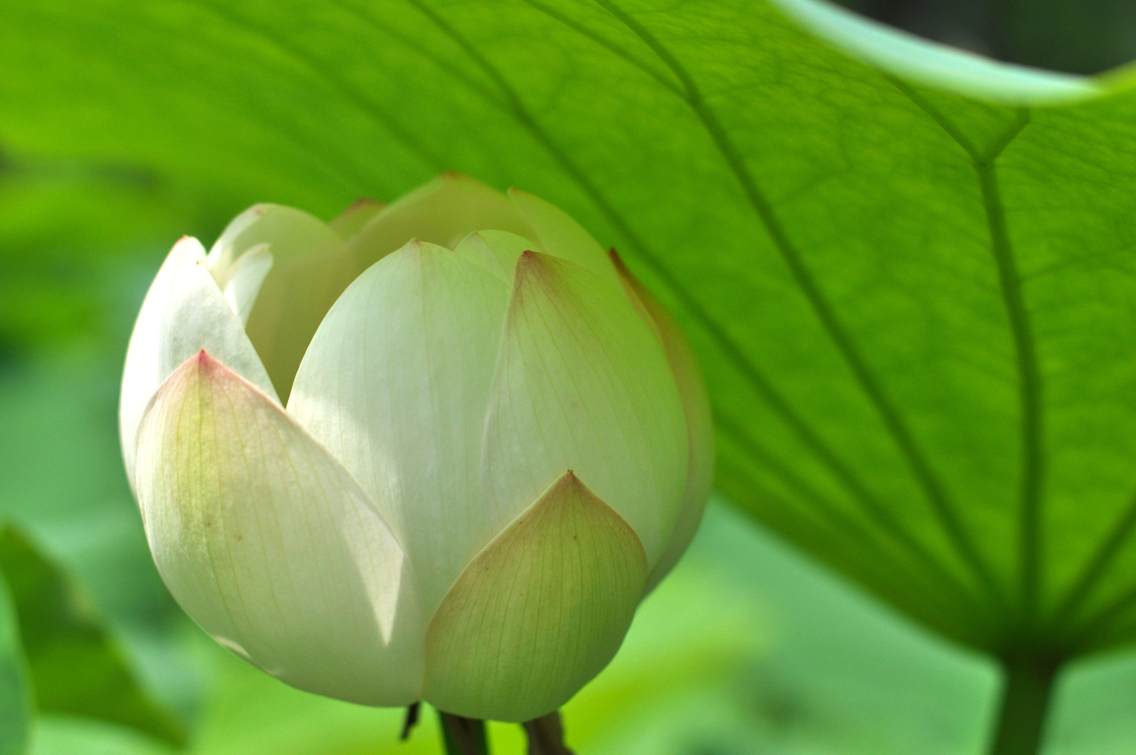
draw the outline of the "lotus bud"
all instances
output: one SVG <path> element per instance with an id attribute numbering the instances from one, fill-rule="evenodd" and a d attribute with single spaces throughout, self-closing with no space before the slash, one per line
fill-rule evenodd
<path id="1" fill-rule="evenodd" d="M 176 242 L 146 295 L 130 342 L 122 385 L 120 427 L 125 463 L 157 569 L 180 606 L 218 642 L 270 674 L 298 688 L 366 705 L 400 706 L 424 699 L 444 711 L 471 718 L 525 721 L 555 710 L 603 668 L 617 651 L 641 599 L 678 559 L 696 529 L 711 484 L 712 436 L 708 404 L 691 352 L 666 314 L 626 269 L 562 211 L 525 192 L 502 194 L 468 178 L 449 174 L 387 206 L 362 201 L 328 224 L 292 208 L 259 204 L 236 218 L 208 251 L 190 237 Z"/>

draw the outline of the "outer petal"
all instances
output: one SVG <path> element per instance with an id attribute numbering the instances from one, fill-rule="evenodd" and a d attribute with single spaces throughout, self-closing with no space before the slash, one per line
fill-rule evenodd
<path id="1" fill-rule="evenodd" d="M 712 488 L 714 459 L 714 435 L 710 401 L 693 352 L 676 323 L 625 266 L 614 249 L 609 253 L 613 264 L 634 300 L 642 307 L 641 312 L 656 329 L 677 382 L 687 423 L 689 446 L 686 482 L 682 507 L 678 520 L 659 561 L 654 567 L 649 579 L 649 589 L 657 585 L 677 562 L 692 540 L 700 522 Z"/>
<path id="2" fill-rule="evenodd" d="M 400 546 L 348 474 L 270 399 L 203 351 L 180 367 L 162 387 L 140 427 L 137 484 L 150 548 L 165 583 L 186 612 L 221 643 L 293 686 L 333 697 L 373 705 L 404 705 L 419 697 L 423 670 L 422 627 Z"/>
<path id="3" fill-rule="evenodd" d="M 605 277 L 611 276 L 612 271 L 604 250 L 592 236 L 570 216 L 555 206 L 536 196 L 512 187 L 507 193 L 517 211 L 532 230 L 528 233 L 537 240 L 541 251 L 579 264 Z"/>
<path id="4" fill-rule="evenodd" d="M 318 440 L 325 444 L 369 493 L 414 561 L 427 611 L 434 608 L 472 555 L 498 531 L 484 502 L 479 473 L 481 432 L 508 295 L 508 287 L 478 263 L 431 243 L 413 242 L 375 264 L 350 286 L 322 323 L 300 367 L 288 409 Z"/>
<path id="5" fill-rule="evenodd" d="M 245 315 L 247 332 L 261 357 L 279 395 L 287 396 L 300 360 L 317 327 L 331 305 L 354 276 L 355 269 L 339 236 L 326 224 L 305 212 L 284 206 L 261 204 L 249 209 L 232 221 L 209 252 L 209 265 L 214 277 L 224 286 L 248 254 L 265 248 L 272 258 L 272 269 L 263 280 L 249 312 Z"/>
<path id="6" fill-rule="evenodd" d="M 128 348 L 121 389 L 120 410 L 120 436 L 128 477 L 133 487 L 135 475 L 136 436 L 143 413 L 160 385 L 185 360 L 204 347 L 223 360 L 233 369 L 275 398 L 269 378 L 238 317 L 230 307 L 207 270 L 204 250 L 196 239 L 185 237 L 174 245 L 147 293 L 135 324 Z"/>
<path id="7" fill-rule="evenodd" d="M 646 559 L 640 543 L 628 524 L 569 472 L 473 560 L 451 590 L 430 623 L 427 635 L 426 699 L 443 710 L 468 717 L 514 721 L 530 720 L 558 708 L 612 659 L 629 626 L 646 581 Z"/>
<path id="8" fill-rule="evenodd" d="M 371 220 L 351 241 L 350 247 L 361 270 L 414 239 L 453 248 L 471 232 L 488 229 L 501 230 L 530 237 L 532 232 L 505 195 L 469 177 L 454 173 L 447 173 L 396 201 Z"/>
<path id="9" fill-rule="evenodd" d="M 334 231 L 344 240 L 348 240 L 357 233 L 368 223 L 385 209 L 385 204 L 369 198 L 361 198 L 353 203 L 339 215 L 329 221 L 330 228 Z"/>
<path id="10" fill-rule="evenodd" d="M 658 339 L 634 309 L 612 272 L 609 280 L 572 263 L 527 251 L 519 259 L 486 426 L 483 471 L 497 520 L 508 521 L 524 510 L 563 469 L 571 469 L 636 530 L 652 565 L 659 560 L 679 512 L 686 475 L 687 443 L 685 419 L 675 382 Z"/>

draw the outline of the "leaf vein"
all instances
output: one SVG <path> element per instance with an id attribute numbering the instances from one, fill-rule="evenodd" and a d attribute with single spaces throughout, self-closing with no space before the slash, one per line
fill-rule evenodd
<path id="1" fill-rule="evenodd" d="M 853 532 L 866 542 L 874 539 L 874 533 L 845 512 L 778 458 L 742 427 L 723 416 L 715 420 L 719 430 L 745 450 L 749 458 L 761 464 L 785 484 L 810 501 L 831 523 L 836 532 Z M 951 587 L 966 604 L 974 601 L 966 585 L 923 544 L 909 532 L 880 505 L 868 505 L 865 510 L 875 525 L 898 545 L 906 549 L 927 567 L 929 573 Z"/>
<path id="2" fill-rule="evenodd" d="M 626 222 L 594 184 L 558 146 L 531 115 L 511 85 L 480 51 L 442 17 L 419 0 L 408 0 L 442 32 L 455 41 L 501 88 L 508 105 L 506 109 L 554 159 L 616 229 L 639 250 L 639 255 L 671 292 L 674 297 L 718 346 L 724 356 L 748 382 L 750 386 L 830 471 L 872 519 L 885 524 L 885 529 L 898 534 L 899 540 L 918 555 L 930 553 L 921 542 L 894 520 L 850 468 L 824 441 L 748 357 L 741 346 L 712 317 L 650 249 L 642 238 Z M 946 568 L 939 566 L 940 571 L 950 573 Z"/>
<path id="3" fill-rule="evenodd" d="M 965 527 L 948 493 L 902 417 L 858 350 L 793 242 L 735 146 L 713 112 L 705 102 L 696 83 L 679 60 L 643 26 L 608 0 L 594 0 L 609 11 L 648 46 L 675 73 L 686 93 L 685 98 L 738 181 L 746 198 L 818 319 L 867 398 L 874 407 L 925 494 L 947 537 L 983 587 L 996 599 L 1001 599 L 1001 589 Z"/>
<path id="4" fill-rule="evenodd" d="M 234 27 L 243 29 L 270 44 L 320 79 L 369 118 L 380 125 L 420 161 L 433 170 L 439 170 L 444 163 L 437 155 L 399 123 L 390 118 L 376 103 L 363 93 L 350 81 L 334 73 L 335 66 L 324 66 L 321 61 L 304 48 L 261 26 L 255 25 L 247 19 L 235 15 L 227 9 L 210 2 L 206 5 L 213 13 Z"/>
<path id="5" fill-rule="evenodd" d="M 1006 312 L 1015 354 L 1015 365 L 1018 376 L 1020 441 L 1019 522 L 1019 566 L 1022 594 L 1022 607 L 1027 621 L 1032 620 L 1041 596 L 1044 565 L 1043 541 L 1044 537 L 1043 511 L 1046 463 L 1043 445 L 1044 439 L 1043 385 L 1029 312 L 1024 299 L 1022 282 L 1009 236 L 994 161 L 1020 128 L 1005 139 L 982 161 L 974 161 L 990 236 L 990 248 L 995 263 L 1003 305 Z"/>
<path id="6" fill-rule="evenodd" d="M 1019 475 L 1019 563 L 1022 609 L 1027 624 L 1032 621 L 1041 597 L 1044 565 L 1043 541 L 1044 537 L 1043 507 L 1044 503 L 1045 458 L 1043 446 L 1043 387 L 1038 361 L 1036 344 L 1022 290 L 1025 280 L 1019 272 L 1006 224 L 1004 207 L 997 178 L 995 162 L 1030 121 L 1029 110 L 1020 108 L 1013 123 L 984 151 L 978 150 L 955 125 L 914 89 L 895 77 L 884 76 L 967 153 L 977 178 L 1002 300 L 1007 317 L 1015 354 L 1015 366 L 1018 378 L 1021 468 Z"/>
<path id="7" fill-rule="evenodd" d="M 1122 549 L 1136 530 L 1136 494 L 1131 500 L 1109 531 L 1109 535 L 1100 545 L 1088 561 L 1052 616 L 1051 625 L 1059 628 L 1073 618 L 1091 595 L 1100 577 L 1108 573 Z"/>

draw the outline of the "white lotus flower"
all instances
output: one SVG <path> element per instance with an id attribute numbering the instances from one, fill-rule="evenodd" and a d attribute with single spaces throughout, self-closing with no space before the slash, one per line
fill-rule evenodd
<path id="1" fill-rule="evenodd" d="M 645 592 L 673 566 L 694 533 L 708 494 L 712 458 L 709 410 L 699 376 L 682 337 L 657 305 L 583 229 L 557 209 L 524 192 L 498 193 L 468 178 L 450 174 L 385 207 L 363 202 L 327 225 L 299 210 L 262 204 L 235 219 L 208 253 L 191 237 L 176 243 L 145 297 L 129 347 L 122 386 L 121 433 L 126 466 L 160 575 L 184 610 L 219 642 L 289 685 L 370 706 L 399 706 L 423 699 L 450 713 L 475 718 L 524 721 L 556 709 L 611 660 Z"/>

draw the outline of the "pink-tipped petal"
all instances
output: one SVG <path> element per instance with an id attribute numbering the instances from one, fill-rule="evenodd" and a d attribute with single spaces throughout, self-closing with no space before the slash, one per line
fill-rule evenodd
<path id="1" fill-rule="evenodd" d="M 164 383 L 140 425 L 136 488 L 151 551 L 164 582 L 185 611 L 220 643 L 288 684 L 317 693 L 370 705 L 405 705 L 419 697 L 423 670 L 422 623 L 403 551 L 381 518 L 347 472 L 269 397 L 202 350 L 188 359 Z"/>
<path id="2" fill-rule="evenodd" d="M 158 388 L 181 363 L 204 347 L 271 396 L 275 397 L 271 381 L 239 318 L 230 307 L 207 269 L 205 251 L 196 239 L 184 237 L 173 246 L 144 299 L 129 343 L 122 382 L 119 414 L 121 443 L 128 477 L 133 485 L 138 426 L 145 410 Z"/>

